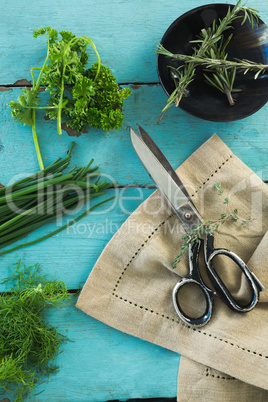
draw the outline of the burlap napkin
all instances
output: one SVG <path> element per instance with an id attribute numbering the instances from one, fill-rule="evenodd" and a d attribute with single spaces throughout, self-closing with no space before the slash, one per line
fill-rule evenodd
<path id="1" fill-rule="evenodd" d="M 265 286 L 265 290 L 260 294 L 260 302 L 255 309 L 245 314 L 240 314 L 231 310 L 216 296 L 212 320 L 202 328 L 191 328 L 181 322 L 175 312 L 172 302 L 172 290 L 178 280 L 188 272 L 187 254 L 183 257 L 175 270 L 170 267 L 182 243 L 181 237 L 183 233 L 181 225 L 174 213 L 170 209 L 158 190 L 151 195 L 126 221 L 105 248 L 84 286 L 77 303 L 77 307 L 86 313 L 122 331 L 154 343 L 179 353 L 183 356 L 179 369 L 178 400 L 236 400 L 246 401 L 250 391 L 256 400 L 262 400 L 263 395 L 268 398 L 268 354 L 268 274 L 267 269 L 268 189 L 264 182 L 234 155 L 218 136 L 214 135 L 183 163 L 177 171 L 199 209 L 204 219 L 218 219 L 227 207 L 223 200 L 227 197 L 232 208 L 237 210 L 242 219 L 252 217 L 248 227 L 244 227 L 238 222 L 223 223 L 215 233 L 215 246 L 230 249 L 240 256 Z M 246 293 L 246 284 L 240 270 L 236 268 L 225 258 L 220 267 L 220 276 L 236 298 L 242 301 Z M 220 196 L 215 188 L 215 183 L 220 183 L 224 192 Z"/>

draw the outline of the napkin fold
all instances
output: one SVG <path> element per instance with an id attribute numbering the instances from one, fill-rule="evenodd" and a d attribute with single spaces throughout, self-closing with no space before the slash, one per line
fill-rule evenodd
<path id="1" fill-rule="evenodd" d="M 176 314 L 172 301 L 172 290 L 179 279 L 188 274 L 188 257 L 185 253 L 176 269 L 172 269 L 172 263 L 182 244 L 183 227 L 159 191 L 154 192 L 125 222 L 107 245 L 96 263 L 83 288 L 77 302 L 77 307 L 86 313 L 105 323 L 122 331 L 179 353 L 183 356 L 180 365 L 178 381 L 178 401 L 201 399 L 229 401 L 232 392 L 236 401 L 243 400 L 243 389 L 245 397 L 250 394 L 257 400 L 262 400 L 263 395 L 268 396 L 268 294 L 268 273 L 267 269 L 268 253 L 268 188 L 256 174 L 231 152 L 218 136 L 214 134 L 176 170 L 205 220 L 218 220 L 222 213 L 229 208 L 236 209 L 242 220 L 252 217 L 247 226 L 242 226 L 240 222 L 226 222 L 220 226 L 215 233 L 215 247 L 230 249 L 241 257 L 266 288 L 260 295 L 260 302 L 252 311 L 243 314 L 232 311 L 216 296 L 212 318 L 206 326 L 199 328 L 192 328 L 183 323 Z M 248 296 L 247 284 L 241 271 L 226 257 L 219 261 L 220 276 L 237 300 L 244 300 Z M 214 186 L 220 183 L 224 193 L 220 196 Z M 203 278 L 209 284 L 204 268 L 201 266 Z M 200 301 L 189 299 L 189 306 Z M 226 197 L 229 201 L 229 205 L 223 203 Z"/>
<path id="2" fill-rule="evenodd" d="M 248 383 L 239 380 L 233 377 L 201 364 L 189 359 L 184 356 L 181 356 L 179 369 L 178 382 L 178 396 L 177 400 L 181 402 L 197 401 L 216 402 L 214 401 L 227 402 L 265 402 L 268 398 L 268 391 L 264 389 L 253 386 Z"/>

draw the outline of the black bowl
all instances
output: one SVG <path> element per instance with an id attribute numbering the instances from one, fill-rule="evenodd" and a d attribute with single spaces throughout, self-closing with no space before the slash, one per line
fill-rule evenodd
<path id="1" fill-rule="evenodd" d="M 235 104 L 231 107 L 226 97 L 227 96 L 205 82 L 201 69 L 197 67 L 197 70 L 194 81 L 187 86 L 187 95 L 182 98 L 179 106 L 187 112 L 195 116 L 206 120 L 222 122 L 238 120 L 246 117 L 254 113 L 264 106 L 268 99 L 268 74 L 261 75 L 258 79 L 254 80 L 254 73 L 249 72 L 245 75 L 241 72 L 237 73 L 234 87 L 242 90 L 233 94 Z M 191 10 L 181 16 L 172 23 L 163 36 L 161 43 L 165 48 L 173 53 L 179 53 L 192 55 L 192 45 L 188 42 L 194 40 L 200 33 L 201 29 L 209 27 L 216 20 L 224 18 L 228 10 L 228 7 L 234 7 L 227 4 L 209 4 Z M 248 20 L 241 26 L 242 17 L 232 23 L 233 29 L 229 29 L 223 34 L 227 37 L 233 32 L 233 36 L 226 50 L 228 54 L 228 59 L 233 60 L 234 58 L 245 59 L 264 64 L 267 64 L 267 44 L 262 44 L 251 46 L 249 45 L 258 43 L 258 36 L 261 31 L 261 27 L 265 27 L 264 21 L 259 20 L 259 27 L 252 28 L 251 24 Z M 171 75 L 171 70 L 169 66 L 178 67 L 180 63 L 157 53 L 157 70 L 160 82 L 167 95 L 170 96 L 175 88 L 174 80 Z"/>

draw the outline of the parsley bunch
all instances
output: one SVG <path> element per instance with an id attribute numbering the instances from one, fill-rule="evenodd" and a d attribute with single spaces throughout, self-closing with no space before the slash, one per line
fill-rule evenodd
<path id="1" fill-rule="evenodd" d="M 31 67 L 31 74 L 33 84 L 31 88 L 24 88 L 17 101 L 13 100 L 9 103 L 12 116 L 21 123 L 32 126 L 33 137 L 41 171 L 44 169 L 36 131 L 36 110 L 45 109 L 49 118 L 57 121 L 58 134 L 62 133 L 61 127 L 63 115 L 67 126 L 79 131 L 84 131 L 86 126 L 105 130 L 120 129 L 124 117 L 122 112 L 123 102 L 131 93 L 129 88 L 120 89 L 110 69 L 102 65 L 97 49 L 92 39 L 85 36 L 78 37 L 68 31 L 58 32 L 48 26 L 34 31 L 33 37 L 45 36 L 47 40 L 47 54 L 42 67 Z M 90 67 L 87 66 L 89 58 L 87 51 L 88 46 L 92 47 L 97 57 L 97 62 Z M 41 106 L 40 88 L 41 84 L 49 94 L 49 99 L 45 105 Z M 34 78 L 37 70 L 39 72 L 38 79 Z"/>
<path id="2" fill-rule="evenodd" d="M 96 62 L 92 67 L 86 70 L 84 75 L 76 80 L 75 84 L 71 90 L 67 91 L 63 98 L 65 106 L 64 111 L 66 118 L 66 125 L 80 132 L 85 130 L 87 125 L 93 128 L 107 130 L 120 129 L 124 117 L 122 112 L 123 102 L 131 93 L 130 89 L 126 88 L 119 90 L 115 77 L 111 73 L 110 69 L 103 65 L 99 66 Z M 55 109 L 50 109 L 47 114 L 52 120 L 57 118 Z M 57 103 L 58 94 L 52 94 L 50 101 L 50 105 Z M 70 99 L 67 95 L 71 95 Z"/>

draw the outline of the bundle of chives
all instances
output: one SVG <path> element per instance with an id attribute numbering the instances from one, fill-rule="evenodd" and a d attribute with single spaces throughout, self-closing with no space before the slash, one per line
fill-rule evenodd
<path id="1" fill-rule="evenodd" d="M 72 212 L 80 205 L 81 206 L 93 198 L 104 195 L 104 190 L 114 185 L 105 181 L 100 183 L 100 177 L 97 171 L 98 167 L 91 167 L 94 160 L 92 159 L 86 167 L 78 168 L 75 167 L 66 174 L 61 173 L 69 166 L 71 158 L 71 153 L 74 143 L 72 143 L 69 153 L 64 159 L 60 158 L 43 170 L 33 175 L 16 182 L 9 186 L 0 188 L 0 249 L 4 248 L 29 234 L 31 232 L 47 223 L 51 222 L 62 216 Z M 0 255 L 24 246 L 35 243 L 51 236 L 59 232 L 77 221 L 86 215 L 93 209 L 115 197 L 113 197 L 96 204 L 70 223 L 43 237 L 32 242 L 17 246 L 12 249 L 0 252 Z M 98 177 L 94 184 L 91 180 Z"/>

